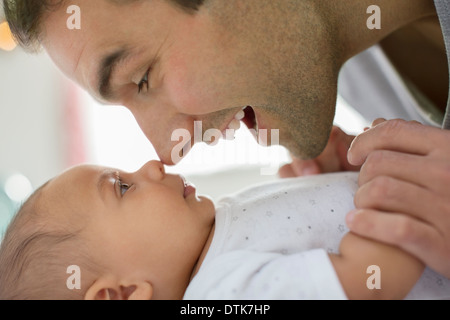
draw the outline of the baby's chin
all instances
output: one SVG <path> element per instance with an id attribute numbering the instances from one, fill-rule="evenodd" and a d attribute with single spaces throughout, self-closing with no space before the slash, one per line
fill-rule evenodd
<path id="1" fill-rule="evenodd" d="M 215 208 L 215 205 L 213 200 L 212 197 L 211 197 L 207 195 L 199 194 L 201 195 L 195 196 L 199 199 L 198 200 L 204 203 L 208 203 L 209 204 L 214 208 Z"/>
<path id="2" fill-rule="evenodd" d="M 215 205 L 213 200 L 210 196 L 206 195 L 197 195 L 196 198 L 201 206 L 205 213 L 209 215 L 215 216 L 215 212 L 216 210 Z"/>

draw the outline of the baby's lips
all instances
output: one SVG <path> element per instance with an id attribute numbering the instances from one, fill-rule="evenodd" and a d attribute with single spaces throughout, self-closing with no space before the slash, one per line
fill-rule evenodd
<path id="1" fill-rule="evenodd" d="M 191 182 L 187 181 L 187 180 L 184 176 L 180 175 L 180 177 L 183 183 L 183 194 L 184 198 L 185 198 L 194 193 L 195 193 L 196 189 L 194 185 Z"/>
<path id="2" fill-rule="evenodd" d="M 194 188 L 196 187 L 191 184 L 189 184 L 185 186 L 184 192 L 184 196 L 186 199 L 189 195 L 194 194 L 195 194 L 196 189 Z"/>

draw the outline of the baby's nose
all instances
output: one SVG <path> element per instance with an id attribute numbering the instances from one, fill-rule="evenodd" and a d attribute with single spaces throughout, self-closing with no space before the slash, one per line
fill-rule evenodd
<path id="1" fill-rule="evenodd" d="M 141 171 L 142 175 L 153 180 L 160 180 L 164 178 L 165 174 L 165 170 L 164 166 L 162 162 L 157 160 L 153 160 L 148 162 L 138 171 Z"/>

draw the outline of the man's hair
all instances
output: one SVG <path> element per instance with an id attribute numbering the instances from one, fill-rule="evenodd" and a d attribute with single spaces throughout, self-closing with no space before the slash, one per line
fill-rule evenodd
<path id="1" fill-rule="evenodd" d="M 41 186 L 20 208 L 9 225 L 0 246 L 0 300 L 74 300 L 83 299 L 86 291 L 90 286 L 98 270 L 87 253 L 88 251 L 78 231 L 74 228 L 51 220 L 51 216 L 55 216 L 55 212 L 49 214 L 48 209 L 39 204 L 39 198 L 42 188 Z M 68 271 L 68 266 L 77 265 L 83 272 L 80 278 L 81 289 L 77 290 L 67 285 L 67 280 L 71 275 Z"/>
<path id="2" fill-rule="evenodd" d="M 32 52 L 36 52 L 40 50 L 42 38 L 42 20 L 46 13 L 48 13 L 60 7 L 66 0 L 3 0 L 3 4 L 5 15 L 10 27 L 12 33 L 17 42 L 26 50 Z M 192 13 L 198 10 L 205 0 L 166 0 L 178 6 L 188 13 Z M 139 1 L 145 1 L 143 0 L 109 0 L 117 4 Z"/>

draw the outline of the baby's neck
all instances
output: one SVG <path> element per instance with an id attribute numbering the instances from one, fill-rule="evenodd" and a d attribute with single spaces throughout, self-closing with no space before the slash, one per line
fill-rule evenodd
<path id="1" fill-rule="evenodd" d="M 209 250 L 212 240 L 214 236 L 215 227 L 215 223 L 214 223 L 211 228 L 211 230 L 204 247 L 200 255 L 198 260 L 193 269 L 193 271 L 191 275 L 191 279 L 189 280 L 192 280 L 199 270 Z"/>

